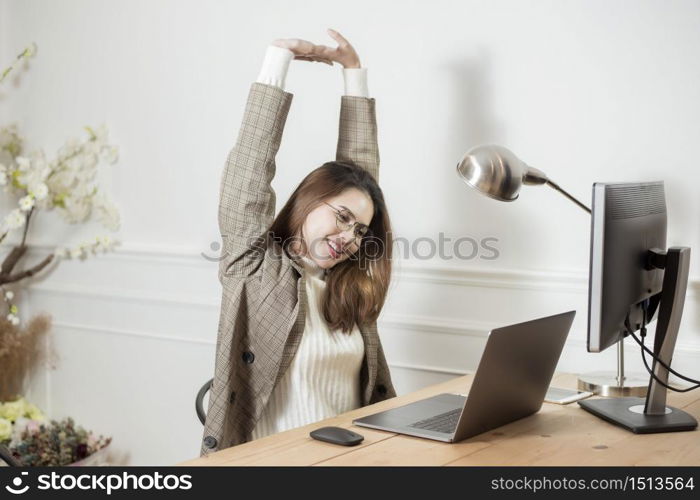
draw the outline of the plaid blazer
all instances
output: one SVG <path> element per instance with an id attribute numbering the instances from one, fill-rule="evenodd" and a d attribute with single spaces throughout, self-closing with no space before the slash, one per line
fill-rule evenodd
<path id="1" fill-rule="evenodd" d="M 293 95 L 276 86 L 254 82 L 250 88 L 237 141 L 228 156 L 221 179 L 218 218 L 223 244 L 218 276 L 222 286 L 222 299 L 216 348 L 214 380 L 211 388 L 200 456 L 251 440 L 251 434 L 275 386 L 289 366 L 299 345 L 305 324 L 306 300 L 304 270 L 298 258 L 290 255 L 266 233 L 274 218 L 276 196 L 271 184 L 276 170 L 275 160 Z M 379 158 L 374 98 L 342 95 L 336 159 L 362 166 L 378 179 Z M 365 353 L 360 375 L 362 407 L 396 396 L 375 323 L 360 329 L 365 344 Z"/>

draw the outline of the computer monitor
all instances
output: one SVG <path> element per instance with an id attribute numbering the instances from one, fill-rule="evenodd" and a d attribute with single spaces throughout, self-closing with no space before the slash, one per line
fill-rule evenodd
<path id="1" fill-rule="evenodd" d="M 645 300 L 658 296 L 662 288 L 664 270 L 647 266 L 648 251 L 653 248 L 666 249 L 666 239 L 667 217 L 663 182 L 629 184 L 594 183 L 592 200 L 588 302 L 588 329 L 587 348 L 589 352 L 600 352 L 626 337 L 625 319 L 629 315 L 629 323 L 639 330 L 642 320 L 642 305 Z M 647 313 L 647 323 L 651 321 L 654 311 Z"/>
<path id="2" fill-rule="evenodd" d="M 687 285 L 690 251 L 687 247 L 666 248 L 667 216 L 663 181 L 640 183 L 594 183 L 593 188 L 589 280 L 588 334 L 588 352 L 600 352 L 628 336 L 628 328 L 635 332 L 651 321 L 658 307 L 659 314 L 653 352 L 662 361 L 670 367 L 683 308 Z M 579 405 L 593 414 L 638 433 L 679 431 L 696 429 L 697 423 L 694 417 L 678 409 L 666 406 L 666 388 L 651 376 L 646 398 L 633 398 L 594 399 L 579 401 Z M 659 363 L 652 361 L 652 371 L 660 381 L 668 385 L 668 370 Z"/>

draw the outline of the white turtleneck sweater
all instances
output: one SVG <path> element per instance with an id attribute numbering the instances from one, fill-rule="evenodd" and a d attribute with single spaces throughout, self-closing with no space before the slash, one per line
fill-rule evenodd
<path id="1" fill-rule="evenodd" d="M 330 330 L 321 313 L 321 301 L 325 288 L 325 270 L 309 258 L 302 256 L 301 260 L 306 278 L 305 291 L 308 305 L 306 313 L 304 330 L 294 358 L 283 376 L 273 390 L 265 408 L 252 433 L 253 440 L 335 416 L 361 406 L 360 372 L 364 355 L 364 341 L 357 325 L 350 334 Z M 290 50 L 269 45 L 257 82 L 284 87 L 286 72 L 293 55 Z M 368 96 L 366 80 L 366 68 L 349 69 L 343 68 L 345 95 Z"/>

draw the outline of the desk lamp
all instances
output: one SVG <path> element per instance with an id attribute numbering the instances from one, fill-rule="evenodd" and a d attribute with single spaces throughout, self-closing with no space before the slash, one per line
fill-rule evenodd
<path id="1" fill-rule="evenodd" d="M 492 198 L 501 201 L 513 201 L 517 199 L 522 185 L 548 185 L 565 196 L 591 215 L 591 209 L 582 203 L 551 180 L 541 171 L 526 164 L 507 148 L 497 145 L 481 145 L 468 150 L 457 165 L 457 172 L 467 185 Z M 648 378 L 635 375 L 628 377 L 624 376 L 624 359 L 623 338 L 617 344 L 617 373 L 609 372 L 595 373 L 579 377 L 578 384 L 580 388 L 605 396 L 619 397 L 626 396 L 645 397 L 648 387 Z"/>
<path id="2" fill-rule="evenodd" d="M 467 185 L 494 199 L 501 201 L 513 201 L 518 198 L 521 185 L 540 185 L 545 184 L 557 190 L 590 214 L 592 210 L 586 206 L 551 180 L 541 171 L 527 165 L 508 149 L 498 145 L 485 145 L 472 148 L 463 156 L 457 166 L 457 171 Z"/>

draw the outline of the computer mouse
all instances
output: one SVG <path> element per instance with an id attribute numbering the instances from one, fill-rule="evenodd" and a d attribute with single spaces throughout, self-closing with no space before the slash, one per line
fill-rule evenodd
<path id="1" fill-rule="evenodd" d="M 346 428 L 331 426 L 326 426 L 310 432 L 310 437 L 319 440 L 331 443 L 347 446 L 353 446 L 359 444 L 365 437 Z"/>

